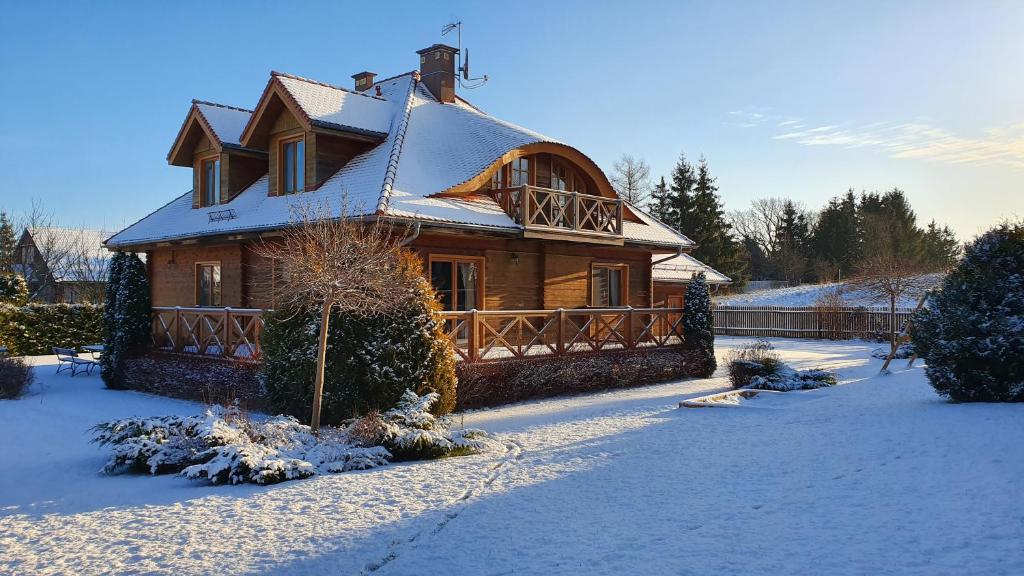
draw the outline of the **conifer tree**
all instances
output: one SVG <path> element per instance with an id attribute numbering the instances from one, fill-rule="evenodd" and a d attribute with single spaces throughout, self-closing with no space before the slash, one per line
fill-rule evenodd
<path id="1" fill-rule="evenodd" d="M 852 188 L 842 197 L 833 198 L 819 213 L 810 241 L 810 251 L 819 271 L 827 270 L 831 280 L 847 277 L 853 273 L 860 258 L 860 227 L 858 219 L 857 201 Z"/>
<path id="2" fill-rule="evenodd" d="M 739 242 L 732 236 L 731 225 L 727 222 L 715 178 L 711 176 L 706 159 L 702 156 L 695 171 L 690 167 L 690 173 L 693 177 L 693 186 L 688 202 L 679 202 L 680 207 L 688 204 L 690 208 L 688 212 L 681 212 L 679 230 L 695 241 L 699 245 L 693 254 L 696 258 L 727 275 L 737 284 L 742 284 L 748 276 L 749 260 Z"/>
<path id="3" fill-rule="evenodd" d="M 0 212 L 0 274 L 12 272 L 14 260 L 14 254 L 17 242 L 13 226 L 8 216 L 5 212 Z"/>
<path id="4" fill-rule="evenodd" d="M 714 351 L 714 328 L 713 315 L 711 311 L 711 301 L 705 274 L 701 272 L 694 277 L 688 285 L 684 300 L 684 307 L 682 321 L 683 335 L 686 348 L 700 351 L 705 370 L 698 375 L 702 377 L 708 377 L 713 373 L 716 367 L 716 361 Z"/>
<path id="5" fill-rule="evenodd" d="M 654 217 L 663 222 L 668 223 L 669 217 L 669 205 L 671 193 L 663 175 L 659 181 L 652 189 L 648 206 L 648 210 Z"/>
<path id="6" fill-rule="evenodd" d="M 783 207 L 781 222 L 776 232 L 776 243 L 778 248 L 772 259 L 773 268 L 777 277 L 795 283 L 801 282 L 808 277 L 809 226 L 806 215 L 790 200 L 786 200 Z"/>
<path id="7" fill-rule="evenodd" d="M 929 270 L 947 270 L 956 264 L 962 250 L 952 230 L 947 226 L 940 227 L 933 219 L 924 231 L 922 240 L 923 244 L 922 264 Z"/>
<path id="8" fill-rule="evenodd" d="M 144 263 L 134 254 L 125 254 L 120 256 L 119 262 L 112 262 L 103 320 L 105 333 L 104 352 L 101 358 L 102 376 L 107 388 L 124 389 L 128 387 L 124 374 L 125 360 L 144 354 L 150 341 L 151 315 L 149 284 Z"/>

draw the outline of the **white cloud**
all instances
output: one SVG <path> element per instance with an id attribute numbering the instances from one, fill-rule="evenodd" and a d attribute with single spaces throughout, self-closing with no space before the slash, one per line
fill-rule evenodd
<path id="1" fill-rule="evenodd" d="M 1006 126 L 991 128 L 974 135 L 957 135 L 926 120 L 905 123 L 877 122 L 863 125 L 835 124 L 808 127 L 804 120 L 749 112 L 735 112 L 731 114 L 743 120 L 742 127 L 754 127 L 772 121 L 778 133 L 771 137 L 776 140 L 791 142 L 806 146 L 839 146 L 849 148 L 875 148 L 894 158 L 923 160 L 948 164 L 987 165 L 1004 165 L 1024 170 L 1024 122 Z"/>

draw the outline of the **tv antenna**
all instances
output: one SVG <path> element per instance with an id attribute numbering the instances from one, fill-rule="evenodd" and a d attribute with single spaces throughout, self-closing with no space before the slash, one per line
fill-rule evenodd
<path id="1" fill-rule="evenodd" d="M 464 53 L 461 44 L 461 35 L 462 21 L 456 21 L 443 26 L 441 32 L 443 37 L 454 30 L 457 34 L 457 45 L 458 51 L 457 56 L 459 65 L 456 74 L 460 87 L 467 89 L 473 89 L 481 87 L 489 80 L 486 74 L 480 77 L 471 77 L 469 70 L 470 57 L 468 47 Z"/>

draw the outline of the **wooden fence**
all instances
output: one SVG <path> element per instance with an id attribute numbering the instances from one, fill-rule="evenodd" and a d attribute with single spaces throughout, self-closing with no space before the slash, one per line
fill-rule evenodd
<path id="1" fill-rule="evenodd" d="M 868 308 L 846 307 L 831 308 L 756 306 L 713 306 L 715 333 L 721 335 L 812 338 L 822 339 L 873 338 L 890 332 L 890 311 L 886 308 Z M 913 315 L 913 308 L 897 308 L 895 321 L 897 333 Z"/>
<path id="2" fill-rule="evenodd" d="M 462 361 L 479 361 L 536 356 L 674 346 L 683 343 L 682 308 L 589 308 L 582 309 L 491 311 L 475 310 L 460 312 L 442 312 L 438 314 L 445 322 L 445 329 Z"/>
<path id="3" fill-rule="evenodd" d="M 156 349 L 169 352 L 248 359 L 259 359 L 261 336 L 264 324 L 261 309 L 211 308 L 201 307 L 154 307 L 152 311 L 152 339 Z"/>

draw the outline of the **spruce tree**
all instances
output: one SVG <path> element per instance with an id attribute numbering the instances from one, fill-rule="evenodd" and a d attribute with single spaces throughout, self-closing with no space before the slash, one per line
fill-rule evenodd
<path id="1" fill-rule="evenodd" d="M 102 376 L 107 387 L 115 389 L 129 388 L 124 375 L 125 363 L 128 359 L 144 354 L 150 341 L 151 319 L 151 308 L 148 279 L 144 263 L 134 254 L 124 254 L 116 264 L 112 262 L 111 278 L 108 284 L 106 306 L 103 319 L 106 336 L 104 352 L 101 360 Z M 117 270 L 115 279 L 114 269 L 116 265 Z"/>
<path id="2" fill-rule="evenodd" d="M 806 215 L 801 212 L 792 200 L 786 200 L 783 207 L 781 224 L 776 231 L 776 244 L 778 248 L 772 259 L 772 266 L 776 276 L 792 283 L 798 283 L 808 278 L 809 262 L 808 256 L 810 240 L 810 233 Z"/>
<path id="3" fill-rule="evenodd" d="M 0 212 L 0 274 L 12 272 L 17 241 L 14 229 L 8 216 L 5 212 Z"/>
<path id="4" fill-rule="evenodd" d="M 953 231 L 947 226 L 940 227 L 933 219 L 924 231 L 922 240 L 923 246 L 922 262 L 926 268 L 934 270 L 945 270 L 955 265 L 960 255 L 961 249 Z"/>
<path id="5" fill-rule="evenodd" d="M 851 188 L 843 197 L 833 198 L 819 213 L 810 241 L 810 252 L 819 270 L 831 270 L 839 278 L 851 276 L 860 258 L 861 239 L 856 196 Z"/>
<path id="6" fill-rule="evenodd" d="M 714 328 L 713 315 L 711 311 L 711 301 L 705 274 L 701 271 L 688 284 L 684 300 L 684 307 L 682 321 L 682 325 L 684 336 L 684 345 L 689 349 L 700 351 L 703 370 L 697 375 L 703 377 L 709 377 L 717 367 L 714 350 Z"/>
<path id="7" fill-rule="evenodd" d="M 652 189 L 648 206 L 648 210 L 654 217 L 663 222 L 668 223 L 669 217 L 669 205 L 671 193 L 663 175 L 659 181 Z"/>
<path id="8" fill-rule="evenodd" d="M 749 259 L 740 243 L 732 236 L 731 225 L 727 222 L 715 178 L 711 176 L 706 159 L 702 156 L 696 169 L 692 193 L 689 203 L 691 207 L 690 211 L 681 215 L 679 230 L 695 241 L 699 245 L 693 253 L 696 258 L 727 275 L 737 284 L 743 284 L 748 276 Z"/>

